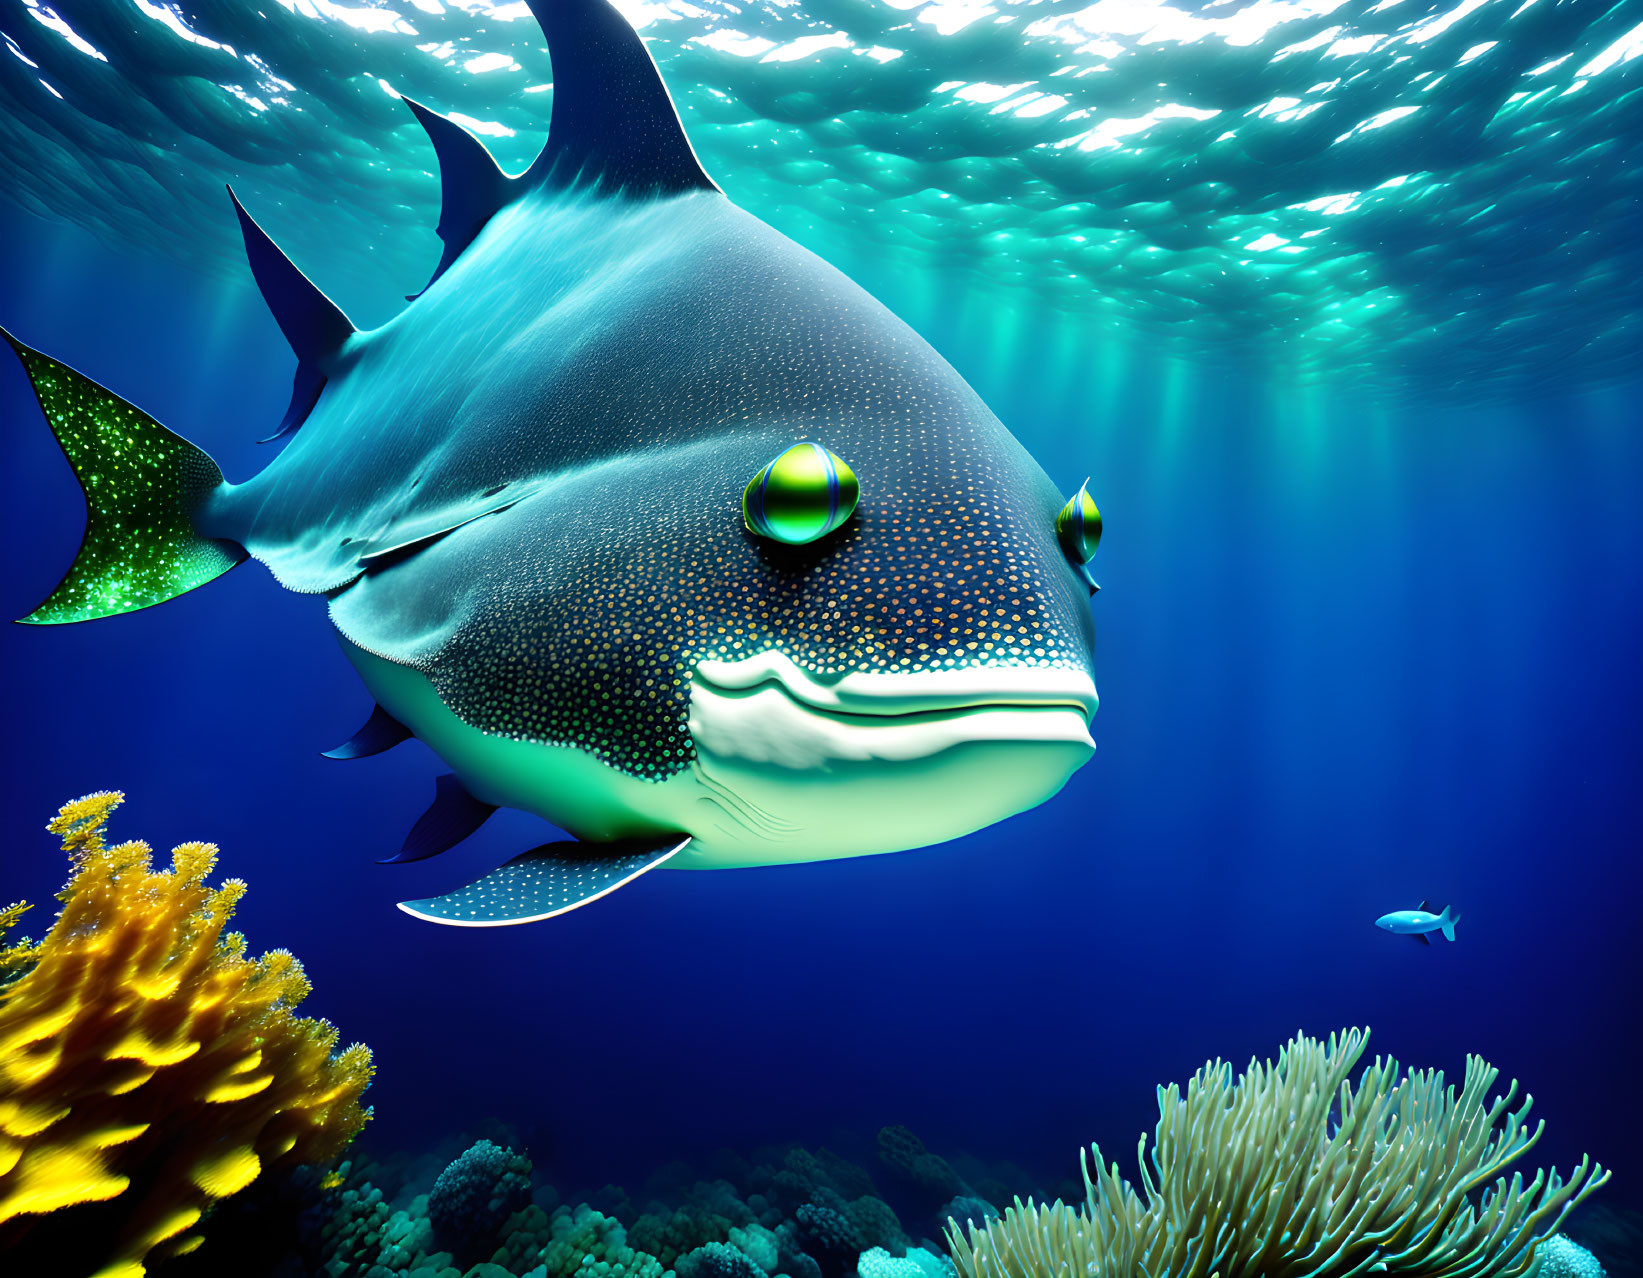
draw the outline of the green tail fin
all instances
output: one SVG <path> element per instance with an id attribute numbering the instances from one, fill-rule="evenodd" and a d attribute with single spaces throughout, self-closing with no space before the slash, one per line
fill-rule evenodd
<path id="1" fill-rule="evenodd" d="M 129 612 L 171 599 L 221 575 L 247 556 L 233 543 L 205 538 L 194 531 L 191 517 L 224 477 L 208 455 L 129 403 L 65 365 L 27 347 L 0 329 L 23 363 L 48 422 L 84 491 L 88 521 L 80 550 L 67 575 L 45 601 L 21 621 L 34 624 L 70 623 Z"/>

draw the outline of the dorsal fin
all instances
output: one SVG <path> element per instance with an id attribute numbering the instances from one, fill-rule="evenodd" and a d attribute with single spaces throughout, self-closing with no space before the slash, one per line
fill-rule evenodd
<path id="1" fill-rule="evenodd" d="M 532 183 L 565 186 L 585 181 L 609 192 L 662 195 L 719 189 L 704 172 L 686 136 L 676 110 L 641 36 L 607 0 L 526 0 L 546 37 L 553 75 L 553 100 L 548 143 L 524 177 Z"/>
<path id="2" fill-rule="evenodd" d="M 341 310 L 299 270 L 243 207 L 230 186 L 229 193 L 237 213 L 251 269 L 263 298 L 299 360 L 290 406 L 272 440 L 298 428 L 318 398 L 333 358 L 356 329 Z"/>
<path id="3" fill-rule="evenodd" d="M 405 96 L 403 100 L 423 126 L 436 153 L 441 181 L 441 215 L 436 231 L 445 245 L 439 262 L 423 291 L 442 275 L 490 219 L 511 197 L 510 185 L 513 180 L 500 169 L 484 144 L 464 127 Z"/>

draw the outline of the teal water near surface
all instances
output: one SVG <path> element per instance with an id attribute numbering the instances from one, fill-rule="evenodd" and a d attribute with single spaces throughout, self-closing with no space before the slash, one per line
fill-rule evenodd
<path id="1" fill-rule="evenodd" d="M 679 0 L 623 6 L 647 37 L 704 163 L 739 203 L 849 271 L 901 310 L 935 305 L 931 287 L 985 292 L 991 306 L 1053 307 L 1076 319 L 1081 341 L 1102 346 L 1138 332 L 1189 356 L 1224 351 L 1286 379 L 1323 372 L 1470 398 L 1616 377 L 1637 366 L 1642 39 L 1636 6 L 1624 0 L 1261 0 L 1254 2 L 899 0 L 739 5 Z M 0 107 L 11 120 L 0 172 L 18 204 L 87 226 L 114 243 L 164 250 L 209 272 L 238 274 L 239 246 L 219 189 L 230 180 L 279 240 L 357 316 L 376 323 L 427 277 L 438 196 L 432 153 L 398 93 L 454 114 L 516 171 L 536 155 L 552 104 L 552 68 L 524 4 L 427 1 L 352 5 L 316 0 L 184 10 L 163 4 L 78 6 L 69 20 L 31 0 L 13 6 L 0 65 Z"/>

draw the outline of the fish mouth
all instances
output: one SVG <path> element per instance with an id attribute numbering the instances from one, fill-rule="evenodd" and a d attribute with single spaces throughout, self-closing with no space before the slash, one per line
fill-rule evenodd
<path id="1" fill-rule="evenodd" d="M 1095 748 L 1087 729 L 1100 703 L 1093 680 L 1082 670 L 1054 667 L 988 666 L 917 672 L 854 672 L 838 677 L 818 677 L 803 670 L 784 654 L 773 651 L 736 661 L 703 660 L 697 664 L 692 681 L 690 731 L 699 751 L 795 768 L 826 768 L 841 761 L 917 759 L 968 741 L 1055 741 Z"/>
<path id="2" fill-rule="evenodd" d="M 688 725 L 696 755 L 692 769 L 715 809 L 680 868 L 800 861 L 895 851 L 946 841 L 1035 806 L 1055 793 L 1095 751 L 1088 727 L 1099 702 L 1093 682 L 1083 670 L 1055 667 L 987 666 L 919 672 L 857 672 L 834 677 L 812 675 L 773 650 L 736 661 L 702 660 L 692 674 Z"/>

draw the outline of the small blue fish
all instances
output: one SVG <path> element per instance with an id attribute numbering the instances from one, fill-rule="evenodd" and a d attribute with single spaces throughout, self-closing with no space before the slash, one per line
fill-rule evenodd
<path id="1" fill-rule="evenodd" d="M 1426 945 L 1430 945 L 1429 933 L 1441 931 L 1444 937 L 1452 943 L 1455 939 L 1454 929 L 1460 915 L 1451 913 L 1451 907 L 1446 906 L 1440 915 L 1429 912 L 1429 903 L 1423 900 L 1418 909 L 1393 912 L 1382 916 L 1376 920 L 1376 926 L 1399 935 L 1409 935 Z"/>

